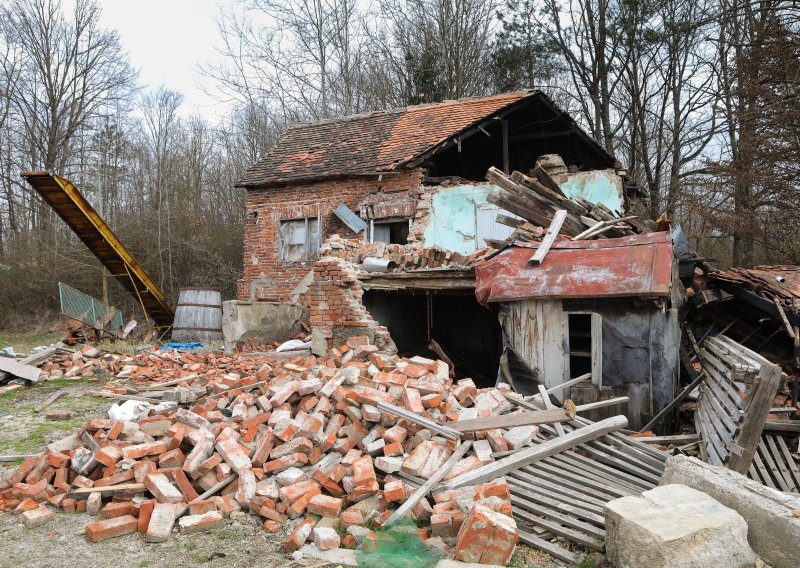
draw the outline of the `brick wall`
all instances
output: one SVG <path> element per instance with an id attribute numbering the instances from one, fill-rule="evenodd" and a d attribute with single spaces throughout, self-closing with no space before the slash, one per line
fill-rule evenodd
<path id="1" fill-rule="evenodd" d="M 388 199 L 395 199 L 404 192 L 414 196 L 418 195 L 423 175 L 421 168 L 394 174 L 385 174 L 380 181 L 378 176 L 351 178 L 287 186 L 248 190 L 247 201 L 247 213 L 244 236 L 244 263 L 243 278 L 237 282 L 237 298 L 242 300 L 256 300 L 287 301 L 297 285 L 313 268 L 314 260 L 287 263 L 279 260 L 279 242 L 278 233 L 280 220 L 302 217 L 315 217 L 320 213 L 322 240 L 334 233 L 348 237 L 355 236 L 332 212 L 340 203 L 344 203 L 352 210 L 358 212 L 361 204 L 371 196 L 385 192 Z"/>
<path id="2" fill-rule="evenodd" d="M 340 345 L 346 337 L 356 335 L 369 337 L 372 343 L 382 349 L 397 351 L 385 326 L 379 326 L 362 303 L 363 290 L 359 281 L 355 265 L 343 259 L 327 255 L 314 263 L 314 280 L 309 289 L 305 299 L 310 307 L 310 323 L 313 335 L 325 340 L 325 345 L 320 351 Z"/>

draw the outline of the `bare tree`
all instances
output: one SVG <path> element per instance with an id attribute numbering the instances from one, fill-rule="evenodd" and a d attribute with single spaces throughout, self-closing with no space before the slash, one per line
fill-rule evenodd
<path id="1" fill-rule="evenodd" d="M 163 287 L 166 279 L 174 290 L 174 277 L 172 259 L 172 249 L 169 245 L 172 231 L 172 203 L 174 199 L 174 193 L 168 182 L 172 175 L 175 164 L 176 144 L 180 135 L 179 129 L 180 123 L 177 111 L 182 101 L 182 94 L 161 87 L 153 93 L 145 96 L 142 103 L 142 108 L 144 117 L 143 128 L 151 162 L 150 193 L 152 197 L 151 206 L 156 211 L 157 251 L 159 264 L 160 280 L 159 284 Z"/>
<path id="2" fill-rule="evenodd" d="M 77 0 L 69 17 L 65 15 L 59 0 L 19 0 L 12 9 L 6 8 L 3 14 L 16 31 L 15 40 L 22 50 L 24 68 L 14 98 L 25 131 L 26 139 L 32 148 L 31 167 L 43 167 L 48 170 L 66 172 L 69 166 L 74 139 L 95 115 L 102 113 L 105 106 L 130 96 L 136 76 L 121 46 L 116 32 L 103 29 L 99 26 L 100 7 L 94 0 Z"/>
<path id="3" fill-rule="evenodd" d="M 485 94 L 491 86 L 488 70 L 492 37 L 495 25 L 494 13 L 497 6 L 496 0 L 382 0 L 378 16 L 381 27 L 372 32 L 372 39 L 382 50 L 384 64 L 393 70 L 405 103 L 426 102 Z"/>
<path id="4" fill-rule="evenodd" d="M 218 23 L 223 42 L 224 64 L 206 68 L 207 74 L 217 80 L 232 99 L 251 106 L 267 104 L 289 122 L 310 118 L 315 119 L 361 111 L 358 103 L 359 61 L 361 45 L 360 17 L 355 0 L 247 0 L 242 2 L 243 12 L 222 15 Z"/>

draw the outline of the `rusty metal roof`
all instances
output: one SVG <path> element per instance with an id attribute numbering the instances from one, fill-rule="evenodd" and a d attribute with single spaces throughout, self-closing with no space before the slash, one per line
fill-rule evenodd
<path id="1" fill-rule="evenodd" d="M 390 110 L 386 110 L 292 126 L 263 158 L 247 169 L 237 187 L 252 187 L 313 180 L 328 177 L 360 175 L 374 175 L 392 171 L 495 113 L 539 92 L 517 92 L 419 105 Z"/>
<path id="2" fill-rule="evenodd" d="M 529 260 L 539 243 L 518 243 L 476 268 L 476 296 L 480 303 L 498 302 L 529 299 L 580 299 L 622 297 L 667 297 L 671 290 L 673 256 L 671 238 L 667 231 L 619 238 L 575 241 L 564 240 L 554 243 L 541 265 L 530 265 Z"/>
<path id="3" fill-rule="evenodd" d="M 723 272 L 715 272 L 710 275 L 711 279 L 718 282 L 726 282 L 741 285 L 749 289 L 761 292 L 771 298 L 778 297 L 786 299 L 795 298 L 800 299 L 800 266 L 794 265 L 766 265 L 753 268 L 732 268 Z"/>

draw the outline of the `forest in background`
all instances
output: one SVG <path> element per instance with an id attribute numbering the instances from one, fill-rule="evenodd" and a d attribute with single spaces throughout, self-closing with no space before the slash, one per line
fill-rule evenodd
<path id="1" fill-rule="evenodd" d="M 664 211 L 688 233 L 699 255 L 721 266 L 800 263 L 800 8 L 793 0 L 386 0 L 370 3 L 353 0 L 231 0 L 218 19 L 220 63 L 203 67 L 208 89 L 231 109 L 219 120 L 182 112 L 182 94 L 162 87 L 142 89 L 117 32 L 99 25 L 100 4 L 93 0 L 0 0 L 0 329 L 28 330 L 58 313 L 57 281 L 100 298 L 103 267 L 19 175 L 21 171 L 47 170 L 73 180 L 174 303 L 181 287 L 202 285 L 220 288 L 224 299 L 232 298 L 241 269 L 245 195 L 233 187 L 241 172 L 265 153 L 289 124 L 388 108 L 539 87 L 572 115 L 602 145 L 615 154 L 647 194 L 634 212 L 654 219 Z M 109 302 L 136 318 L 136 303 L 111 279 Z"/>

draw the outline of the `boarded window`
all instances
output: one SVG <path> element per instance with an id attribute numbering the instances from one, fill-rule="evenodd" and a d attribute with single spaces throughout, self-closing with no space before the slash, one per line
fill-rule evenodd
<path id="1" fill-rule="evenodd" d="M 297 219 L 285 220 L 280 220 L 279 237 L 279 260 L 288 262 L 309 260 L 317 258 L 319 245 L 319 221 L 315 216 Z"/>

